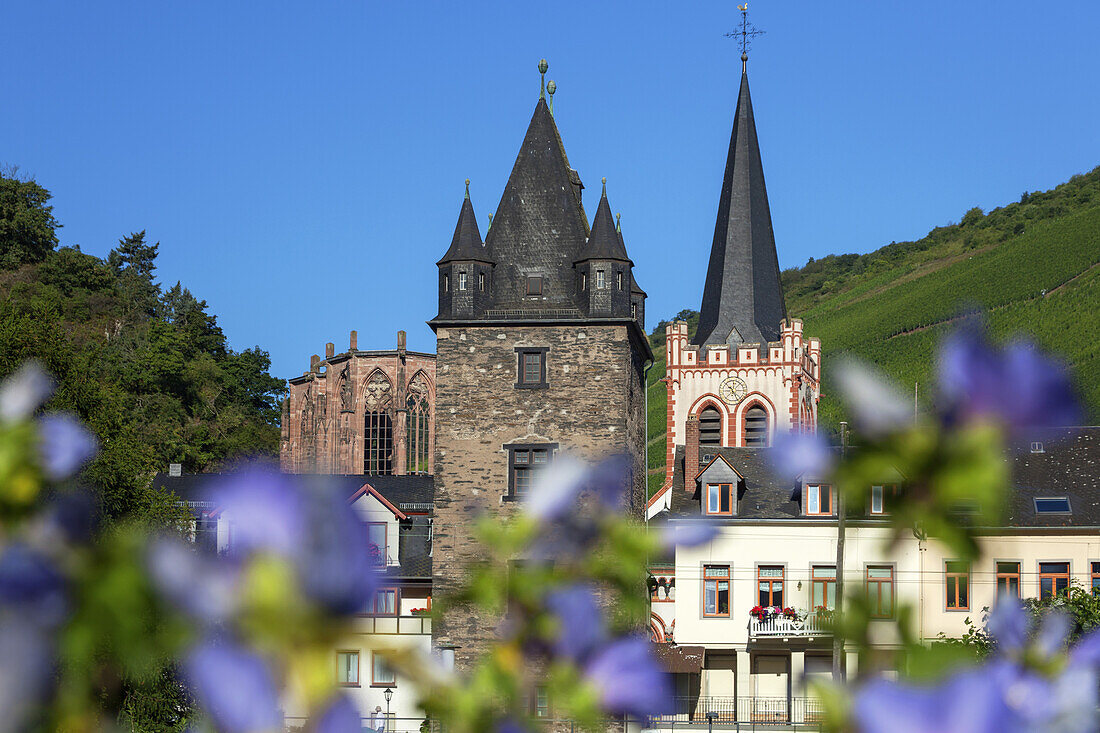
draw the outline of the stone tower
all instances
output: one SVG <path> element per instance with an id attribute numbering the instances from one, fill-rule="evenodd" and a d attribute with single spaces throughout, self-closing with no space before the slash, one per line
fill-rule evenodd
<path id="1" fill-rule="evenodd" d="M 631 509 L 640 517 L 645 501 L 645 455 L 644 365 L 653 358 L 644 333 L 644 294 L 634 281 L 631 262 L 603 191 L 591 229 L 582 202 L 583 183 L 567 158 L 551 109 L 540 95 L 490 228 L 482 244 L 470 198 L 464 200 L 450 249 L 439 263 L 439 313 L 429 324 L 437 335 L 436 389 L 435 522 L 432 582 L 437 593 L 446 593 L 462 580 L 467 564 L 484 556 L 470 530 L 478 516 L 511 516 L 539 470 L 565 451 L 591 461 L 615 452 L 632 456 Z M 463 667 L 485 648 L 495 623 L 466 613 L 454 613 L 432 630 L 438 647 L 454 647 L 457 666 Z"/>
<path id="2" fill-rule="evenodd" d="M 679 320 L 666 327 L 667 450 L 665 487 L 650 501 L 650 515 L 667 499 L 667 489 L 671 485 L 677 445 L 687 447 L 687 463 L 714 447 L 745 447 L 770 445 L 777 431 L 815 430 L 820 389 L 821 351 L 819 339 L 805 337 L 802 320 L 787 317 L 779 274 L 778 261 L 746 70 L 743 70 L 724 174 L 697 333 L 689 342 L 688 324 Z M 687 434 L 689 420 L 697 440 Z"/>

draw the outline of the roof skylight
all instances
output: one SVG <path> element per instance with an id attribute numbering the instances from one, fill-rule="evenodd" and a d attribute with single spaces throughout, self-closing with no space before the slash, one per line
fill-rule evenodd
<path id="1" fill-rule="evenodd" d="M 1034 499 L 1035 509 L 1036 513 L 1043 514 L 1067 514 L 1071 513 L 1070 503 L 1068 497 L 1043 497 Z"/>

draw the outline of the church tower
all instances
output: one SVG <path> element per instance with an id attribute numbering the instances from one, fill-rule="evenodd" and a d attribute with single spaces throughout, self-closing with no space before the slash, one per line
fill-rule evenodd
<path id="1" fill-rule="evenodd" d="M 435 527 L 433 545 L 433 583 L 437 593 L 446 593 L 462 580 L 467 565 L 485 557 L 470 532 L 478 516 L 511 516 L 539 471 L 564 452 L 593 461 L 610 454 L 628 454 L 632 460 L 630 507 L 640 518 L 645 501 L 645 433 L 644 364 L 653 359 L 644 332 L 644 292 L 636 285 L 625 244 L 613 220 L 605 186 L 591 228 L 582 202 L 583 183 L 568 159 L 545 92 L 539 98 L 499 204 L 482 244 L 469 196 L 463 202 L 451 247 L 439 262 L 439 314 L 428 323 L 436 333 Z M 460 669 L 485 648 L 496 622 L 458 611 L 443 618 L 433 631 L 437 646 L 454 648 Z"/>
<path id="2" fill-rule="evenodd" d="M 746 54 L 742 54 L 743 70 L 726 162 L 697 332 L 689 342 L 688 323 L 676 321 L 666 327 L 667 451 L 664 496 L 672 482 L 677 446 L 686 446 L 687 465 L 697 465 L 698 455 L 718 447 L 760 447 L 770 445 L 779 431 L 816 430 L 821 364 L 820 341 L 804 336 L 802 320 L 788 317 L 780 282 L 778 261 L 747 74 Z M 694 487 L 693 475 L 686 485 Z"/>

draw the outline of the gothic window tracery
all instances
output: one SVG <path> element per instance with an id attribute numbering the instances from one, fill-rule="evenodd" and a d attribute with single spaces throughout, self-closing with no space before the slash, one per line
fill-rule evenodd
<path id="1" fill-rule="evenodd" d="M 364 473 L 368 475 L 384 475 L 393 473 L 393 408 L 392 387 L 389 380 L 381 370 L 375 370 L 364 384 Z"/>
<path id="2" fill-rule="evenodd" d="M 410 474 L 417 473 L 429 473 L 430 443 L 430 423 L 431 411 L 430 390 L 428 380 L 422 372 L 418 372 L 409 383 L 406 401 L 406 472 Z"/>

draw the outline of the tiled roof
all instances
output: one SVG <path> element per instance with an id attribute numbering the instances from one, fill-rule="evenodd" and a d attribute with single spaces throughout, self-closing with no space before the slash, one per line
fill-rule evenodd
<path id="1" fill-rule="evenodd" d="M 462 205 L 450 247 L 437 264 L 455 261 L 473 261 L 492 262 L 489 258 L 482 240 L 468 191 Z"/>

